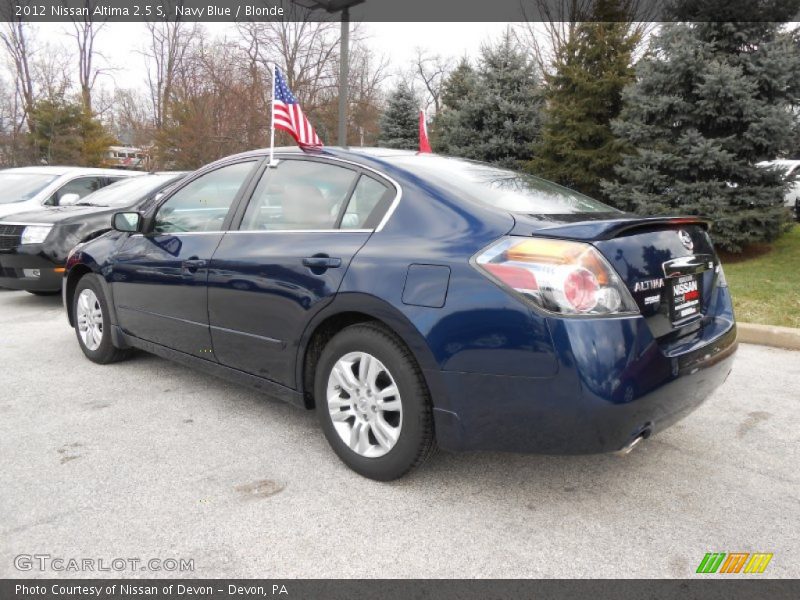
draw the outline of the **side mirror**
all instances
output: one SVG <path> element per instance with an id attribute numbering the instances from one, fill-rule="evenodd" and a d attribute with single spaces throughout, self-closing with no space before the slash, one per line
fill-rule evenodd
<path id="1" fill-rule="evenodd" d="M 61 196 L 58 202 L 58 206 L 67 206 L 72 205 L 78 202 L 81 198 L 80 194 L 74 193 L 68 193 Z"/>
<path id="2" fill-rule="evenodd" d="M 140 214 L 136 212 L 122 212 L 118 213 L 115 213 L 112 218 L 112 228 L 117 231 L 130 233 L 139 232 L 142 224 L 142 218 Z"/>

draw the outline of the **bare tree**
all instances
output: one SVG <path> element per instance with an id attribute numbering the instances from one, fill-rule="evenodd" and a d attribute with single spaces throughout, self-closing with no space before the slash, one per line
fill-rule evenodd
<path id="1" fill-rule="evenodd" d="M 313 17 L 309 11 L 291 3 L 286 8 L 286 13 L 283 20 L 266 22 L 245 22 L 238 25 L 241 47 L 247 59 L 252 80 L 262 89 L 267 101 L 271 94 L 273 64 L 277 64 L 284 74 L 288 85 L 301 104 L 323 140 L 332 140 L 336 130 L 336 104 L 338 97 L 338 82 L 340 27 L 338 22 L 317 20 L 318 16 Z M 357 26 L 351 36 L 351 48 L 355 48 L 359 39 Z M 290 142 L 289 138 L 281 132 L 277 132 L 279 142 Z"/>
<path id="2" fill-rule="evenodd" d="M 160 164 L 180 168 L 194 168 L 225 155 L 265 145 L 268 138 L 269 119 L 264 90 L 256 85 L 250 77 L 249 64 L 242 52 L 238 42 L 221 39 L 208 40 L 199 34 L 188 48 L 179 69 L 176 70 L 170 100 L 170 117 L 155 135 L 158 146 L 157 158 Z"/>
<path id="3" fill-rule="evenodd" d="M 549 0 L 527 0 L 523 5 L 523 13 L 529 20 L 519 26 L 515 32 L 520 43 L 531 50 L 533 59 L 540 73 L 549 73 L 554 60 L 561 50 L 574 35 L 579 22 L 589 19 L 595 0 L 570 0 L 563 2 L 553 2 Z"/>
<path id="4" fill-rule="evenodd" d="M 145 22 L 149 37 L 144 54 L 148 69 L 147 80 L 155 128 L 159 129 L 163 127 L 168 116 L 168 104 L 170 100 L 177 71 L 182 68 L 187 51 L 198 34 L 198 23 L 166 19 L 159 22 Z M 183 4 L 182 0 L 165 1 L 165 16 L 174 14 L 173 6 Z"/>
<path id="5" fill-rule="evenodd" d="M 382 86 L 389 76 L 388 61 L 386 57 L 376 55 L 362 43 L 356 43 L 352 49 L 350 55 L 350 79 L 348 87 L 348 139 L 358 139 L 361 146 L 375 144 L 379 131 L 379 119 L 383 102 Z M 333 119 L 333 110 L 329 118 Z"/>
<path id="6" fill-rule="evenodd" d="M 97 36 L 107 22 L 94 21 L 90 15 L 81 20 L 72 20 L 73 30 L 72 36 L 76 43 L 78 54 L 78 73 L 81 101 L 86 112 L 92 113 L 92 91 L 99 76 L 109 71 L 99 68 L 95 65 L 96 57 L 101 55 L 94 49 Z M 96 0 L 82 0 L 87 11 L 91 16 L 96 5 Z"/>
<path id="7" fill-rule="evenodd" d="M 441 97 L 443 84 L 453 67 L 453 62 L 452 58 L 446 58 L 439 55 L 434 55 L 428 54 L 423 48 L 416 48 L 415 69 L 416 75 L 420 80 L 426 91 L 427 100 L 425 108 L 429 109 L 430 105 L 433 105 L 435 113 L 439 113 L 441 106 Z"/>
<path id="8" fill-rule="evenodd" d="M 70 90 L 72 83 L 71 74 L 71 58 L 64 48 L 51 42 L 46 42 L 38 53 L 36 59 L 32 64 L 32 68 L 37 97 L 51 100 L 63 97 Z"/>
<path id="9" fill-rule="evenodd" d="M 141 90 L 117 88 L 114 93 L 112 107 L 106 116 L 105 120 L 109 130 L 117 139 L 127 145 L 142 147 L 148 146 L 152 143 L 154 134 L 153 127 L 153 118 L 149 106 L 147 92 Z"/>
<path id="10" fill-rule="evenodd" d="M 312 111 L 324 104 L 337 93 L 338 79 L 339 23 L 332 21 L 319 21 L 317 17 L 312 18 L 311 11 L 292 4 L 287 8 L 288 14 L 281 20 L 262 22 L 240 22 L 238 28 L 243 41 L 243 47 L 253 65 L 260 65 L 263 73 L 269 76 L 273 63 L 278 63 L 285 72 L 287 83 L 307 111 Z M 358 41 L 357 31 L 351 36 L 354 44 Z"/>
<path id="11" fill-rule="evenodd" d="M 33 131 L 33 124 L 30 117 L 35 101 L 33 67 L 34 46 L 33 35 L 30 24 L 15 19 L 10 12 L 2 17 L 8 19 L 3 23 L 0 32 L 0 37 L 13 70 L 14 74 L 16 94 L 21 98 L 23 117 L 27 124 L 29 131 Z M 10 4 L 3 10 L 9 10 Z"/>
<path id="12" fill-rule="evenodd" d="M 23 110 L 20 101 L 20 97 L 14 85 L 7 85 L 5 81 L 0 78 L 0 166 L 14 166 L 19 163 L 24 137 L 21 130 L 24 122 Z"/>
<path id="13" fill-rule="evenodd" d="M 554 2 L 550 0 L 522 0 L 523 13 L 528 20 L 514 29 L 519 42 L 530 50 L 534 61 L 540 73 L 545 74 L 552 72 L 555 61 L 569 41 L 573 38 L 580 22 L 592 21 L 597 0 L 566 0 L 562 2 Z M 630 34 L 644 41 L 652 28 L 658 5 L 647 0 L 620 0 L 625 12 L 631 16 L 629 23 Z"/>

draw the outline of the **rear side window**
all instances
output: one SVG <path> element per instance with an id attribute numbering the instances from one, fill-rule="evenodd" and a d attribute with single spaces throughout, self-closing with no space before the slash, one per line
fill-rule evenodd
<path id="1" fill-rule="evenodd" d="M 393 194 L 391 189 L 386 185 L 369 176 L 362 175 L 359 180 L 342 218 L 341 229 L 370 229 L 376 227 L 390 205 Z"/>
<path id="2" fill-rule="evenodd" d="M 490 164 L 467 160 L 434 156 L 414 156 L 395 159 L 397 163 L 432 180 L 441 186 L 455 191 L 462 197 L 503 210 L 514 213 L 540 214 L 619 213 L 616 209 L 577 192 L 529 174 L 496 167 Z"/>
<path id="3" fill-rule="evenodd" d="M 275 167 L 267 169 L 262 176 L 255 190 L 245 213 L 240 229 L 247 231 L 270 230 L 309 230 L 334 229 L 343 204 L 349 196 L 358 174 L 350 169 L 316 161 L 300 160 L 283 160 Z"/>

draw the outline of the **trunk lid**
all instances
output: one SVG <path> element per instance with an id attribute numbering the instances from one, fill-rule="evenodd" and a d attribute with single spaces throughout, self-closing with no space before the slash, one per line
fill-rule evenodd
<path id="1" fill-rule="evenodd" d="M 710 300 L 717 284 L 719 261 L 708 233 L 709 221 L 694 217 L 639 217 L 627 215 L 611 218 L 598 215 L 547 215 L 545 220 L 529 215 L 515 215 L 517 222 L 511 234 L 518 235 L 560 238 L 591 243 L 600 251 L 623 280 L 656 338 L 679 336 L 696 330 L 709 315 Z"/>

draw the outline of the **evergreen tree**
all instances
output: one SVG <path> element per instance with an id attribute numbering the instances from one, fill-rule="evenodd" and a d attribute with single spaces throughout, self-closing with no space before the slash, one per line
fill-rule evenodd
<path id="1" fill-rule="evenodd" d="M 535 159 L 528 164 L 529 171 L 594 197 L 602 197 L 600 182 L 621 162 L 623 145 L 611 130 L 611 121 L 618 116 L 622 106 L 622 89 L 635 79 L 630 57 L 640 38 L 638 30 L 628 22 L 630 16 L 626 12 L 631 4 L 627 0 L 599 0 L 594 4 L 591 22 L 582 22 L 576 27 L 573 37 L 561 47 L 555 59 L 555 72 L 546 77 L 545 107 L 541 141 L 537 146 Z"/>
<path id="2" fill-rule="evenodd" d="M 459 64 L 443 82 L 442 99 L 442 111 L 436 114 L 432 125 L 431 138 L 432 147 L 435 152 L 448 155 L 458 155 L 459 149 L 469 145 L 473 133 L 462 126 L 462 117 L 461 110 L 467 102 L 475 96 L 478 83 L 477 73 L 466 58 L 462 58 Z"/>
<path id="3" fill-rule="evenodd" d="M 638 81 L 623 93 L 624 107 L 613 131 L 635 149 L 616 170 L 620 181 L 603 183 L 609 198 L 622 207 L 643 214 L 680 214 L 705 215 L 714 219 L 714 237 L 720 247 L 736 252 L 749 243 L 772 240 L 781 232 L 787 215 L 782 205 L 785 174 L 755 166 L 759 161 L 776 158 L 790 148 L 798 131 L 789 106 L 797 97 L 800 63 L 797 48 L 776 22 L 711 22 L 711 18 L 743 16 L 753 20 L 780 19 L 796 13 L 800 2 L 793 0 L 774 7 L 775 1 L 715 0 L 707 7 L 688 2 L 677 2 L 676 17 L 699 22 L 665 24 L 653 41 L 651 52 L 637 66 Z M 720 11 L 715 14 L 702 12 L 707 9 Z"/>
<path id="4" fill-rule="evenodd" d="M 36 102 L 31 115 L 34 127 L 29 135 L 30 141 L 41 159 L 48 164 L 63 164 L 91 167 L 102 166 L 105 150 L 116 141 L 106 131 L 99 121 L 84 110 L 81 102 L 71 102 L 59 99 L 49 99 Z"/>
<path id="5" fill-rule="evenodd" d="M 405 83 L 401 83 L 390 96 L 387 107 L 380 120 L 380 134 L 378 140 L 379 146 L 392 148 L 417 150 L 419 146 L 419 134 L 418 123 L 419 105 L 412 91 Z"/>
<path id="6" fill-rule="evenodd" d="M 109 133 L 99 119 L 82 110 L 81 113 L 81 123 L 80 127 L 82 139 L 80 165 L 88 167 L 100 167 L 104 166 L 105 158 L 105 154 L 110 146 L 117 143 L 117 139 Z"/>
<path id="7" fill-rule="evenodd" d="M 477 72 L 473 78 L 468 64 L 462 64 L 448 81 L 446 89 L 452 92 L 445 98 L 443 114 L 438 123 L 437 150 L 448 154 L 491 162 L 515 168 L 531 158 L 534 144 L 539 134 L 542 97 L 538 76 L 533 65 L 515 43 L 511 32 L 507 31 L 497 44 L 483 47 Z"/>
<path id="8" fill-rule="evenodd" d="M 443 84 L 442 95 L 441 94 L 443 108 L 459 110 L 463 106 L 464 100 L 470 96 L 474 89 L 476 84 L 476 74 L 466 57 L 462 57 L 458 65 L 449 75 Z"/>

